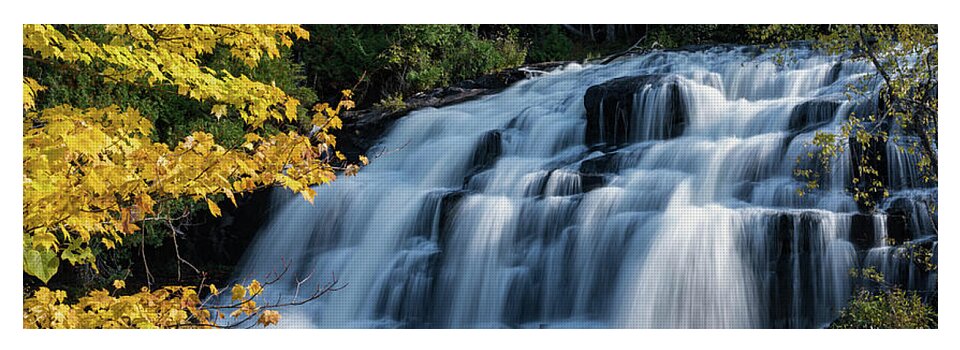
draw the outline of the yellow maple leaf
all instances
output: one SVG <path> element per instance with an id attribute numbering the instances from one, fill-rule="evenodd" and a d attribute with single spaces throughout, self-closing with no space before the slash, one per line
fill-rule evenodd
<path id="1" fill-rule="evenodd" d="M 264 327 L 268 326 L 272 324 L 277 324 L 280 319 L 280 315 L 278 311 L 272 310 L 264 310 L 260 315 L 258 319 L 257 323 L 263 325 Z"/>
<path id="2" fill-rule="evenodd" d="M 238 301 L 243 299 L 246 295 L 246 289 L 242 286 L 239 284 L 235 284 L 233 288 L 232 286 L 231 293 L 231 299 L 234 301 Z"/>
<path id="3" fill-rule="evenodd" d="M 139 230 L 139 227 L 133 223 L 135 219 L 131 211 L 127 208 L 123 208 L 121 211 L 120 231 L 126 234 L 131 234 Z"/>
<path id="4" fill-rule="evenodd" d="M 223 191 L 227 198 L 231 201 L 235 208 L 237 205 L 236 199 L 233 192 L 227 187 L 225 187 L 224 186 Z"/>
<path id="5" fill-rule="evenodd" d="M 227 106 L 222 104 L 218 104 L 213 106 L 211 113 L 218 119 L 227 114 Z"/>
<path id="6" fill-rule="evenodd" d="M 218 205 L 208 198 L 206 198 L 206 202 L 208 206 L 210 212 L 214 217 L 218 217 L 222 216 L 220 208 L 217 206 Z"/>
<path id="7" fill-rule="evenodd" d="M 355 103 L 353 101 L 349 100 L 343 100 L 339 102 L 338 107 L 341 107 L 348 110 L 352 109 L 355 107 Z"/>
<path id="8" fill-rule="evenodd" d="M 138 195 L 136 200 L 137 206 L 141 211 L 143 213 L 148 213 L 153 214 L 154 212 L 153 208 L 156 203 L 149 194 L 143 193 Z"/>
<path id="9" fill-rule="evenodd" d="M 256 142 L 264 140 L 262 138 L 262 137 L 256 134 L 252 133 L 249 133 L 245 135 L 244 138 L 247 142 Z"/>
<path id="10" fill-rule="evenodd" d="M 255 279 L 253 279 L 248 288 L 249 292 L 251 296 L 258 295 L 262 292 L 263 289 L 260 283 Z"/>
<path id="11" fill-rule="evenodd" d="M 242 312 L 248 315 L 254 314 L 259 310 L 256 306 L 256 302 L 252 300 L 246 300 L 241 304 L 241 308 Z"/>
<path id="12" fill-rule="evenodd" d="M 35 106 L 35 100 L 37 93 L 46 89 L 46 87 L 41 86 L 37 81 L 33 79 L 28 77 L 23 77 L 23 110 L 32 110 Z"/>

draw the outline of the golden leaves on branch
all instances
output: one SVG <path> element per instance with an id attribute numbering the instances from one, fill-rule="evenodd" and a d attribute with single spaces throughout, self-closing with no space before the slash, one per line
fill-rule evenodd
<path id="1" fill-rule="evenodd" d="M 74 304 L 65 303 L 66 293 L 62 291 L 52 291 L 44 287 L 34 292 L 33 296 L 24 300 L 24 309 L 23 328 L 169 328 L 187 326 L 201 327 L 212 323 L 210 319 L 210 311 L 204 308 L 195 290 L 191 287 L 175 287 L 160 288 L 152 292 L 145 288 L 132 295 L 114 297 L 106 290 L 96 290 L 81 298 Z M 117 289 L 124 288 L 122 282 L 113 284 Z"/>
<path id="2" fill-rule="evenodd" d="M 262 313 L 261 313 L 257 322 L 258 324 L 262 324 L 264 327 L 268 326 L 272 324 L 277 324 L 280 319 L 280 315 L 278 311 L 272 310 L 266 310 Z"/>
<path id="3" fill-rule="evenodd" d="M 311 185 L 330 182 L 336 178 L 335 170 L 312 144 L 310 138 L 293 132 L 274 135 L 266 138 L 250 133 L 243 147 L 228 149 L 215 143 L 212 135 L 204 132 L 194 132 L 173 148 L 150 140 L 151 124 L 134 110 L 122 111 L 115 107 L 83 110 L 62 106 L 42 111 L 34 119 L 44 127 L 26 129 L 24 140 L 24 230 L 35 238 L 35 245 L 49 250 L 56 242 L 55 236 L 43 228 L 61 225 L 67 228 L 65 239 L 79 238 L 85 241 L 92 235 L 99 235 L 111 243 L 121 243 L 123 236 L 140 230 L 137 222 L 158 211 L 156 197 L 161 200 L 183 197 L 204 199 L 212 215 L 220 216 L 222 211 L 211 197 L 222 194 L 235 203 L 235 193 L 249 192 L 262 187 L 279 184 L 301 194 L 311 202 L 315 193 Z"/>
<path id="4" fill-rule="evenodd" d="M 37 81 L 33 79 L 28 77 L 23 77 L 23 110 L 33 110 L 35 107 L 35 100 L 38 93 L 46 89 L 46 88 L 40 85 Z"/>
<path id="5" fill-rule="evenodd" d="M 279 281 L 282 274 L 262 284 L 254 279 L 247 285 L 235 284 L 231 289 L 231 298 L 228 304 L 217 304 L 222 298 L 199 297 L 198 288 L 178 286 L 163 287 L 152 291 L 144 287 L 132 295 L 116 295 L 126 287 L 122 280 L 113 281 L 114 292 L 103 289 L 91 291 L 73 304 L 67 303 L 67 293 L 59 290 L 54 291 L 42 286 L 24 301 L 23 328 L 225 328 L 261 326 L 265 327 L 277 324 L 281 317 L 276 308 L 302 304 L 343 288 L 335 279 L 322 287 L 318 285 L 316 291 L 303 300 L 294 299 L 282 303 L 279 299 L 258 306 L 257 300 L 266 300 L 262 296 L 265 287 Z M 218 296 L 219 290 L 213 285 L 208 285 L 212 296 Z"/>
<path id="6" fill-rule="evenodd" d="M 254 280 L 253 279 L 248 287 L 248 290 L 251 296 L 255 296 L 261 294 L 263 288 L 259 282 L 255 279 Z"/>
<path id="7" fill-rule="evenodd" d="M 199 58 L 219 46 L 228 48 L 232 56 L 252 67 L 265 57 L 279 58 L 281 46 L 292 46 L 292 40 L 309 37 L 300 26 L 281 25 L 106 25 L 107 39 L 90 40 L 67 26 L 23 25 L 24 49 L 43 60 L 57 61 L 65 65 L 93 65 L 101 66 L 104 83 L 175 87 L 181 96 L 212 104 L 211 114 L 217 118 L 239 117 L 252 128 L 241 146 L 228 147 L 218 144 L 211 133 L 195 131 L 174 146 L 154 141 L 154 124 L 134 109 L 123 109 L 115 105 L 99 108 L 84 108 L 62 105 L 35 111 L 37 98 L 45 88 L 34 78 L 24 76 L 23 130 L 24 254 L 33 258 L 23 269 L 45 282 L 56 272 L 57 253 L 72 263 L 85 263 L 96 268 L 89 244 L 94 238 L 109 249 L 123 242 L 124 237 L 140 230 L 139 222 L 165 216 L 164 202 L 186 197 L 206 204 L 212 216 L 223 215 L 217 201 L 225 198 L 236 204 L 236 195 L 279 184 L 296 192 L 312 202 L 316 192 L 310 187 L 335 180 L 337 170 L 352 174 L 359 166 L 331 164 L 336 138 L 328 132 L 343 127 L 338 113 L 353 106 L 351 90 L 343 90 L 344 98 L 334 107 L 324 104 L 314 108 L 315 131 L 309 136 L 287 131 L 265 136 L 255 133 L 267 120 L 296 121 L 300 102 L 273 85 L 205 67 Z"/>
<path id="8" fill-rule="evenodd" d="M 64 291 L 52 291 L 44 287 L 34 292 L 33 296 L 24 300 L 23 328 L 207 328 L 216 326 L 212 317 L 212 310 L 201 301 L 195 289 L 191 287 L 170 286 L 151 291 L 144 287 L 138 293 L 124 296 L 115 296 L 106 290 L 95 290 L 80 298 L 76 304 L 65 303 L 67 295 Z M 113 284 L 116 291 L 125 288 L 125 282 L 116 279 Z"/>
<path id="9" fill-rule="evenodd" d="M 239 301 L 245 298 L 247 293 L 246 289 L 242 286 L 238 284 L 236 284 L 231 290 L 231 299 L 234 301 Z"/>
<path id="10" fill-rule="evenodd" d="M 215 71 L 200 64 L 200 55 L 212 53 L 217 45 L 226 46 L 234 57 L 254 68 L 264 56 L 274 58 L 280 56 L 279 46 L 291 46 L 294 38 L 309 38 L 308 32 L 296 25 L 107 25 L 107 33 L 115 35 L 107 42 L 98 42 L 73 34 L 67 35 L 51 25 L 23 25 L 24 48 L 36 52 L 41 59 L 60 61 L 73 64 L 90 64 L 95 61 L 107 64 L 101 74 L 106 82 L 138 83 L 150 86 L 167 85 L 175 87 L 178 94 L 200 101 L 219 101 L 212 113 L 219 117 L 227 114 L 229 107 L 246 122 L 256 128 L 268 120 L 296 120 L 299 102 L 274 85 L 255 81 L 244 75 L 236 76 L 227 71 Z M 31 107 L 36 90 L 25 78 L 24 85 L 24 108 Z"/>
<path id="11" fill-rule="evenodd" d="M 345 159 L 334 157 L 336 138 L 328 132 L 343 127 L 338 113 L 354 107 L 349 89 L 336 107 L 321 104 L 314 108 L 315 129 L 309 136 L 290 131 L 269 135 L 260 128 L 267 121 L 295 121 L 302 108 L 299 101 L 275 86 L 204 66 L 200 57 L 225 46 L 233 57 L 254 68 L 264 57 L 279 58 L 281 46 L 291 46 L 294 39 L 308 38 L 308 32 L 296 25 L 108 25 L 104 36 L 93 41 L 68 25 L 23 25 L 24 59 L 37 59 L 68 67 L 86 65 L 98 68 L 104 84 L 128 84 L 143 87 L 160 87 L 212 106 L 210 112 L 214 118 L 238 117 L 250 127 L 243 144 L 230 148 L 217 143 L 212 134 L 196 130 L 175 145 L 156 142 L 153 123 L 134 109 L 62 105 L 36 110 L 45 88 L 36 76 L 23 78 L 23 227 L 24 271 L 46 283 L 58 270 L 60 259 L 98 269 L 91 245 L 100 244 L 110 250 L 123 243 L 123 238 L 140 230 L 143 220 L 172 220 L 167 202 L 183 198 L 205 203 L 213 216 L 223 215 L 217 202 L 225 198 L 235 205 L 237 196 L 277 184 L 301 194 L 312 203 L 316 193 L 310 186 L 334 181 L 338 170 L 353 174 L 358 165 L 345 165 Z M 226 318 L 221 310 L 234 309 L 235 322 L 226 326 L 236 326 L 248 320 L 264 326 L 276 324 L 281 316 L 273 308 L 285 305 L 298 305 L 339 289 L 335 281 L 306 299 L 283 304 L 258 305 L 254 299 L 280 277 L 264 284 L 254 280 L 248 286 L 234 285 L 231 289 L 232 305 L 205 305 L 198 296 L 199 287 L 167 286 L 152 291 L 145 288 L 131 295 L 115 296 L 127 286 L 121 279 L 113 282 L 114 291 L 93 290 L 73 304 L 67 302 L 66 292 L 41 288 L 24 300 L 24 328 L 119 328 L 224 327 L 215 321 Z M 211 295 L 221 294 L 215 286 L 208 285 Z"/>

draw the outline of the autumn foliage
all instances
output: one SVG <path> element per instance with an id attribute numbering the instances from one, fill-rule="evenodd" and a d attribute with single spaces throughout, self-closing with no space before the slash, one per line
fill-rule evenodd
<path id="1" fill-rule="evenodd" d="M 193 328 L 216 327 L 215 320 L 227 318 L 223 312 L 207 307 L 201 300 L 195 287 L 169 286 L 152 291 L 145 287 L 135 294 L 120 296 L 115 295 L 125 287 L 123 281 L 114 282 L 115 294 L 105 290 L 92 291 L 74 304 L 65 303 L 66 291 L 52 291 L 44 287 L 35 292 L 34 296 L 24 301 L 24 328 Z M 234 320 L 244 316 L 259 315 L 257 323 L 266 326 L 277 323 L 280 317 L 278 312 L 274 310 L 259 311 L 253 298 L 263 290 L 258 281 L 254 280 L 247 287 L 236 285 L 232 290 L 232 300 L 239 305 L 230 315 Z M 211 294 L 220 294 L 214 285 L 210 284 Z"/>
<path id="2" fill-rule="evenodd" d="M 124 242 L 124 238 L 138 231 L 145 221 L 172 221 L 164 206 L 172 201 L 186 198 L 206 205 L 213 216 L 222 215 L 215 198 L 228 198 L 235 206 L 237 196 L 265 187 L 283 186 L 312 202 L 316 192 L 310 186 L 333 181 L 339 173 L 355 174 L 360 165 L 348 164 L 342 154 L 333 150 L 337 141 L 329 132 L 342 126 L 338 113 L 353 106 L 350 90 L 343 90 L 343 99 L 336 105 L 318 104 L 310 109 L 313 131 L 309 136 L 293 130 L 264 133 L 264 123 L 295 122 L 304 110 L 298 101 L 273 84 L 205 67 L 200 58 L 222 48 L 244 64 L 254 68 L 263 58 L 278 57 L 280 49 L 308 36 L 308 32 L 295 25 L 106 25 L 105 37 L 89 38 L 69 26 L 23 25 L 24 59 L 52 62 L 65 67 L 96 68 L 104 83 L 134 85 L 151 89 L 173 91 L 182 98 L 208 103 L 212 118 L 239 118 L 248 128 L 241 145 L 221 146 L 212 134 L 199 129 L 173 145 L 157 141 L 153 123 L 134 108 L 61 105 L 36 109 L 45 89 L 38 77 L 23 76 L 23 271 L 47 283 L 63 262 L 97 268 L 91 246 L 94 242 L 112 250 Z M 41 288 L 24 300 L 24 327 L 160 327 L 208 325 L 216 313 L 200 301 L 196 287 L 170 286 L 123 296 L 123 281 L 118 281 L 114 292 L 94 291 L 68 306 L 66 292 Z M 257 314 L 262 325 L 274 324 L 280 317 L 274 310 L 258 309 L 253 300 L 240 297 L 236 316 Z M 235 285 L 233 294 L 259 295 L 261 286 L 255 281 L 247 286 Z"/>

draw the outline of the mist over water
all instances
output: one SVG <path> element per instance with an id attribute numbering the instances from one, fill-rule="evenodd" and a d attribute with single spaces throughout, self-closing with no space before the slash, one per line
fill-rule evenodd
<path id="1" fill-rule="evenodd" d="M 790 49 L 786 65 L 775 65 L 771 55 L 751 48 L 720 47 L 698 52 L 657 52 L 601 65 L 573 65 L 518 83 L 503 92 L 453 106 L 418 110 L 399 120 L 369 154 L 373 162 L 358 174 L 319 188 L 315 206 L 286 192 L 276 194 L 270 222 L 261 229 L 235 274 L 240 279 L 259 278 L 280 268 L 281 260 L 291 262 L 287 278 L 266 290 L 265 300 L 297 294 L 295 278 L 310 275 L 318 281 L 335 274 L 348 287 L 306 305 L 283 310 L 282 327 L 359 328 L 557 328 L 805 328 L 825 326 L 836 317 L 855 287 L 848 270 L 869 263 L 917 288 L 936 288 L 936 274 L 923 275 L 892 258 L 897 248 L 886 245 L 891 219 L 917 239 L 933 239 L 935 219 L 923 208 L 925 198 L 936 200 L 936 188 L 923 188 L 914 169 L 917 159 L 888 146 L 888 175 L 895 190 L 877 214 L 860 214 L 846 189 L 851 177 L 849 151 L 835 160 L 821 191 L 799 196 L 793 170 L 817 130 L 836 131 L 852 110 L 870 104 L 869 99 L 850 101 L 845 87 L 872 71 L 870 66 L 800 48 Z M 887 209 L 906 214 L 888 219 Z"/>

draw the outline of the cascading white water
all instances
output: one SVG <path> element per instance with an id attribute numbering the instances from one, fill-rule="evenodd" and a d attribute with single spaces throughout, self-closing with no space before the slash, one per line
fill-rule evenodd
<path id="1" fill-rule="evenodd" d="M 871 72 L 870 67 L 796 47 L 785 66 L 774 65 L 771 54 L 748 48 L 718 48 L 696 52 L 659 52 L 601 65 L 575 65 L 521 82 L 500 93 L 448 107 L 422 109 L 400 119 L 369 155 L 389 150 L 356 175 L 319 188 L 315 206 L 288 195 L 252 243 L 236 275 L 241 279 L 256 278 L 278 270 L 282 260 L 293 263 L 286 279 L 267 290 L 266 300 L 298 294 L 294 277 L 336 275 L 348 287 L 307 305 L 283 311 L 282 327 L 636 327 L 673 328 L 820 327 L 830 322 L 844 305 L 854 286 L 848 274 L 874 246 L 867 259 L 882 260 L 887 225 L 868 219 L 870 234 L 861 234 L 856 204 L 844 190 L 850 180 L 849 154 L 836 160 L 822 190 L 799 197 L 792 169 L 816 130 L 834 131 L 857 104 L 844 97 L 846 85 Z M 891 177 L 909 176 L 910 157 L 896 154 Z M 598 113 L 590 113 L 584 95 L 599 96 Z M 898 177 L 897 186 L 905 188 L 915 183 Z M 615 99 L 619 86 L 630 86 Z"/>

